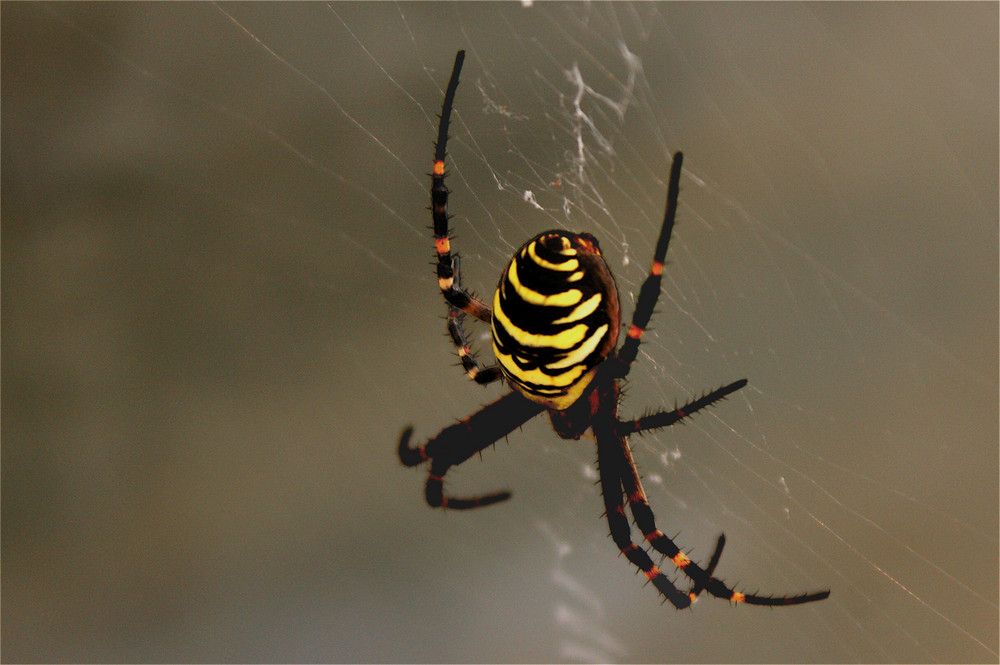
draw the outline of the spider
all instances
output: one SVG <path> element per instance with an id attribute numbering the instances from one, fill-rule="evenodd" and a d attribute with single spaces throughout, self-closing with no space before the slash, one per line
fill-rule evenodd
<path id="1" fill-rule="evenodd" d="M 650 271 L 640 290 L 633 318 L 621 347 L 616 350 L 620 327 L 620 304 L 615 283 L 593 235 L 553 230 L 538 234 L 517 250 L 502 273 L 491 307 L 462 288 L 459 255 L 451 253 L 445 163 L 449 123 L 465 52 L 458 51 L 441 111 L 432 175 L 431 202 L 439 287 L 449 306 L 448 328 L 467 376 L 482 385 L 505 379 L 514 389 L 467 418 L 448 427 L 419 447 L 411 447 L 412 426 L 403 430 L 397 451 L 405 466 L 431 463 L 424 493 L 429 506 L 460 510 L 484 507 L 510 498 L 506 491 L 467 497 L 445 495 L 442 483 L 447 472 L 546 410 L 558 437 L 577 440 L 590 428 L 596 440 L 601 489 L 610 533 L 621 553 L 648 578 L 663 597 L 678 609 L 688 607 L 702 591 L 733 602 L 770 606 L 793 605 L 826 599 L 830 591 L 784 596 L 763 596 L 738 592 L 713 575 L 726 540 L 721 534 L 707 566 L 703 569 L 657 528 L 627 441 L 629 435 L 669 426 L 718 401 L 746 385 L 742 378 L 677 408 L 629 420 L 619 419 L 620 382 L 626 378 L 660 293 L 662 272 L 675 218 L 683 155 L 678 151 L 672 159 L 665 215 Z M 471 351 L 462 324 L 467 315 L 490 325 L 497 365 L 483 367 Z M 625 509 L 626 500 L 635 523 L 650 547 L 670 560 L 692 583 L 683 593 L 653 561 L 646 549 L 634 543 Z"/>

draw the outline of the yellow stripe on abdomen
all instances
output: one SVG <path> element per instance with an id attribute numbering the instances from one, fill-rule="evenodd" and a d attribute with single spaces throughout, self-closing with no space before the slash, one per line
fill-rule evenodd
<path id="1" fill-rule="evenodd" d="M 548 307 L 566 307 L 576 305 L 582 298 L 582 292 L 578 289 L 569 289 L 558 293 L 546 295 L 524 286 L 519 279 L 517 271 L 517 261 L 512 261 L 506 274 L 518 297 L 530 304 Z"/>
<path id="2" fill-rule="evenodd" d="M 583 323 L 554 334 L 541 334 L 531 333 L 516 326 L 505 314 L 501 305 L 499 294 L 494 298 L 493 317 L 493 326 L 501 325 L 507 333 L 511 337 L 520 345 L 528 347 L 544 347 L 565 350 L 571 349 L 585 339 L 589 327 Z"/>

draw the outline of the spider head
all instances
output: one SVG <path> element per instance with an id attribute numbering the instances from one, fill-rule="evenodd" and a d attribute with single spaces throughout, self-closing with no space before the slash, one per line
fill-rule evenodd
<path id="1" fill-rule="evenodd" d="M 493 302 L 493 332 L 494 350 L 501 369 L 510 383 L 529 399 L 554 410 L 565 410 L 582 396 L 593 379 L 596 367 L 613 351 L 618 336 L 620 317 L 617 289 L 593 235 L 554 230 L 539 234 L 516 252 L 503 272 Z"/>
<path id="2" fill-rule="evenodd" d="M 574 233 L 555 230 L 543 233 L 532 240 L 538 243 L 543 249 L 561 256 L 572 257 L 581 253 L 602 256 L 597 239 L 589 233 Z"/>
<path id="3" fill-rule="evenodd" d="M 575 234 L 573 238 L 574 245 L 578 248 L 584 251 L 601 256 L 601 252 L 596 238 L 592 235 L 588 233 L 582 233 L 580 234 Z"/>

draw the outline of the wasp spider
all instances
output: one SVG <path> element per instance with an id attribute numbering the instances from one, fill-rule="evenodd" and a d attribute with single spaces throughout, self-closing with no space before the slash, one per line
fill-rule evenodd
<path id="1" fill-rule="evenodd" d="M 662 272 L 676 212 L 683 154 L 675 153 L 670 174 L 665 216 L 650 271 L 641 288 L 633 317 L 621 347 L 615 350 L 620 331 L 620 303 L 615 283 L 594 236 L 554 230 L 539 234 L 518 249 L 502 273 L 491 306 L 469 294 L 461 285 L 459 255 L 451 253 L 447 208 L 449 191 L 445 184 L 446 136 L 465 52 L 459 50 L 443 102 L 432 174 L 431 200 L 439 287 L 449 306 L 448 327 L 467 375 L 481 385 L 504 379 L 514 390 L 415 448 L 410 445 L 412 427 L 405 428 L 399 441 L 398 454 L 407 467 L 430 463 L 424 496 L 432 507 L 469 510 L 509 499 L 508 491 L 457 498 L 444 493 L 443 481 L 447 471 L 499 440 L 542 411 L 547 412 L 557 436 L 577 440 L 590 428 L 596 440 L 601 487 L 610 533 L 621 551 L 677 609 L 689 606 L 702 591 L 730 601 L 769 606 L 802 604 L 827 598 L 829 591 L 783 596 L 763 596 L 738 592 L 713 575 L 726 539 L 720 536 L 707 566 L 698 565 L 656 526 L 627 441 L 628 435 L 669 426 L 747 385 L 743 378 L 678 408 L 628 420 L 619 419 L 620 382 L 627 376 L 660 293 Z M 482 367 L 471 352 L 462 325 L 466 315 L 491 325 L 496 366 Z M 646 549 L 633 542 L 625 502 L 649 547 L 666 557 L 692 581 L 682 593 L 653 561 Z"/>

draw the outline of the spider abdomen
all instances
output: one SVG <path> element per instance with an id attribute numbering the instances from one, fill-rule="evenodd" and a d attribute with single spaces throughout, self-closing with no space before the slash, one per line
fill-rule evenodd
<path id="1" fill-rule="evenodd" d="M 548 231 L 530 240 L 516 252 L 502 274 L 493 302 L 492 328 L 495 355 L 502 371 L 511 384 L 527 398 L 554 410 L 565 410 L 578 399 L 592 380 L 596 366 L 610 355 L 617 341 L 620 316 L 617 289 L 594 238 L 588 234 Z"/>

